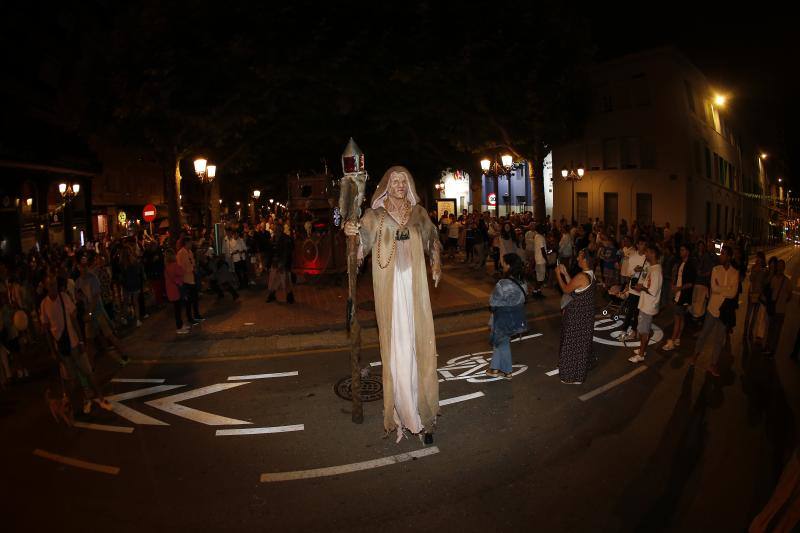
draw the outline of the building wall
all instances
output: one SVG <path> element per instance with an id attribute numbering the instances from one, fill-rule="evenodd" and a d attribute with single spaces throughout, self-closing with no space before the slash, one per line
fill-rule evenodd
<path id="1" fill-rule="evenodd" d="M 745 202 L 741 192 L 758 190 L 757 152 L 742 151 L 743 136 L 733 127 L 725 109 L 717 109 L 712 102 L 714 90 L 702 74 L 675 49 L 665 48 L 628 56 L 597 66 L 590 75 L 593 96 L 592 113 L 586 123 L 582 138 L 554 147 L 553 155 L 556 178 L 554 184 L 554 218 L 572 218 L 572 196 L 570 183 L 559 178 L 561 169 L 584 166 L 586 173 L 583 180 L 575 183 L 576 214 L 604 220 L 612 213 L 606 211 L 606 194 L 617 194 L 617 220 L 652 222 L 660 226 L 669 221 L 673 227 L 693 227 L 700 232 L 717 232 L 717 205 L 720 211 L 719 232 L 746 230 L 744 222 L 755 219 L 753 202 Z M 588 212 L 579 212 L 578 192 L 588 195 Z M 637 194 L 643 200 L 650 194 L 652 206 L 648 215 L 645 205 L 637 203 Z"/>
<path id="2" fill-rule="evenodd" d="M 164 180 L 161 167 L 157 163 L 146 151 L 126 146 L 111 146 L 99 140 L 92 143 L 102 166 L 102 172 L 93 180 L 92 193 L 94 217 L 94 224 L 97 225 L 97 217 L 105 214 L 109 232 L 115 235 L 120 229 L 118 219 L 119 211 L 125 211 L 128 220 L 141 219 L 143 206 L 152 203 L 157 207 L 159 217 L 166 216 L 166 204 L 164 192 Z"/>

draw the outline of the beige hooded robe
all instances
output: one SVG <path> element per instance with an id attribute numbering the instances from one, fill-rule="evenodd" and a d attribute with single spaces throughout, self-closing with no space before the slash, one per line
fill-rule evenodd
<path id="1" fill-rule="evenodd" d="M 366 211 L 360 222 L 361 258 L 372 252 L 372 270 L 376 315 L 378 323 L 383 375 L 384 425 L 386 431 L 396 431 L 394 382 L 391 369 L 393 312 L 395 269 L 397 254 L 392 252 L 398 224 L 383 206 L 391 175 L 396 172 L 405 173 L 408 179 L 407 198 L 413 207 L 406 226 L 409 231 L 410 244 L 407 249 L 410 254 L 412 282 L 413 322 L 415 357 L 417 368 L 417 408 L 422 425 L 428 433 L 433 431 L 439 406 L 436 342 L 428 286 L 428 274 L 424 257 L 439 250 L 438 232 L 424 208 L 419 205 L 412 176 L 408 170 L 400 165 L 388 169 L 381 180 L 372 200 L 372 208 Z"/>

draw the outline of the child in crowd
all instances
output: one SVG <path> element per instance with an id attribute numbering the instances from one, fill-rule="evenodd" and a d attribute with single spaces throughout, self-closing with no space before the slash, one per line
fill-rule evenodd
<path id="1" fill-rule="evenodd" d="M 524 263 L 516 253 L 507 253 L 502 259 L 504 278 L 498 281 L 490 297 L 490 306 L 492 310 L 492 316 L 490 320 L 491 330 L 490 340 L 493 347 L 493 354 L 490 367 L 485 374 L 494 377 L 501 376 L 509 381 L 512 376 L 512 361 L 510 347 L 511 336 L 527 331 L 527 322 L 525 308 L 525 303 L 527 296 L 527 289 L 524 279 Z"/>

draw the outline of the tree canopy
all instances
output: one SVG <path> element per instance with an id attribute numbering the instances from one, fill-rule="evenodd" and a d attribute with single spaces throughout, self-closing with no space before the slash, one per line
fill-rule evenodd
<path id="1" fill-rule="evenodd" d="M 559 3 L 498 0 L 489 6 L 458 2 L 357 2 L 323 3 L 301 0 L 279 6 L 270 3 L 193 1 L 117 3 L 97 0 L 81 7 L 61 6 L 62 17 L 72 21 L 75 57 L 62 65 L 69 73 L 59 88 L 74 123 L 84 132 L 147 145 L 167 164 L 203 152 L 219 163 L 222 174 L 234 180 L 236 174 L 258 174 L 266 179 L 283 180 L 286 173 L 320 168 L 320 157 L 326 157 L 333 169 L 348 138 L 354 136 L 367 154 L 368 165 L 374 175 L 392 164 L 406 164 L 423 184 L 435 180 L 442 168 L 455 167 L 477 172 L 480 157 L 505 150 L 525 159 L 545 156 L 542 151 L 580 124 L 584 85 L 582 73 L 593 52 L 583 20 L 576 11 Z"/>

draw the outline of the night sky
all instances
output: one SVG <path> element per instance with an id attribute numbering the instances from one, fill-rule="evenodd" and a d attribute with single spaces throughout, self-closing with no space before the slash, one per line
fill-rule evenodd
<path id="1" fill-rule="evenodd" d="M 318 166 L 320 156 L 335 158 L 349 134 L 362 132 L 360 143 L 380 166 L 403 153 L 431 170 L 443 159 L 465 165 L 477 148 L 491 143 L 493 132 L 481 132 L 468 111 L 458 112 L 473 105 L 469 91 L 452 93 L 464 100 L 451 105 L 453 94 L 438 94 L 447 81 L 496 87 L 481 94 L 502 115 L 501 101 L 518 95 L 502 92 L 505 85 L 503 57 L 514 58 L 521 42 L 532 39 L 567 42 L 555 48 L 557 58 L 570 43 L 593 49 L 589 57 L 599 60 L 664 44 L 678 45 L 712 82 L 731 96 L 727 113 L 771 154 L 771 165 L 785 164 L 786 178 L 796 181 L 798 135 L 788 122 L 796 112 L 797 73 L 784 64 L 792 55 L 790 19 L 778 11 L 755 13 L 742 10 L 671 6 L 668 12 L 655 12 L 642 3 L 620 8 L 601 3 L 564 8 L 556 3 L 494 2 L 481 6 L 444 2 L 416 2 L 400 8 L 364 3 L 344 3 L 326 7 L 296 2 L 284 6 L 239 2 L 233 8 L 207 2 L 174 2 L 168 10 L 156 2 L 142 2 L 141 18 L 135 7 L 120 8 L 116 3 L 94 0 L 76 6 L 20 3 L 2 8 L 4 82 L 0 91 L 7 105 L 7 122 L 17 126 L 3 131 L 0 150 L 38 152 L 29 145 L 50 137 L 37 132 L 41 122 L 57 122 L 69 140 L 92 133 L 142 103 L 132 100 L 126 109 L 118 103 L 130 96 L 136 75 L 149 61 L 168 66 L 159 52 L 178 55 L 184 83 L 196 99 L 182 98 L 176 113 L 195 113 L 197 107 L 217 105 L 212 99 L 239 85 L 244 94 L 265 80 L 273 91 L 292 94 L 265 104 L 258 123 L 250 124 L 245 113 L 238 115 L 240 132 L 214 147 L 221 157 L 236 151 L 242 172 L 268 168 L 277 173 L 296 167 Z M 381 79 L 416 84 L 413 95 L 385 93 Z M 209 48 L 218 45 L 233 50 L 233 60 L 208 57 Z M 242 139 L 260 138 L 263 142 L 250 152 L 236 149 Z M 147 131 L 170 129 L 175 122 L 154 123 L 150 116 Z M 115 56 L 97 53 L 123 41 Z M 299 75 L 301 82 L 283 85 L 274 81 Z M 193 76 L 199 68 L 209 71 L 202 83 Z M 124 42 L 124 32 L 138 35 L 137 41 Z M 270 115 L 275 105 L 290 111 Z M 434 136 L 418 135 L 439 127 Z M 482 73 L 476 65 L 490 65 Z M 466 52 L 471 57 L 459 65 Z"/>

